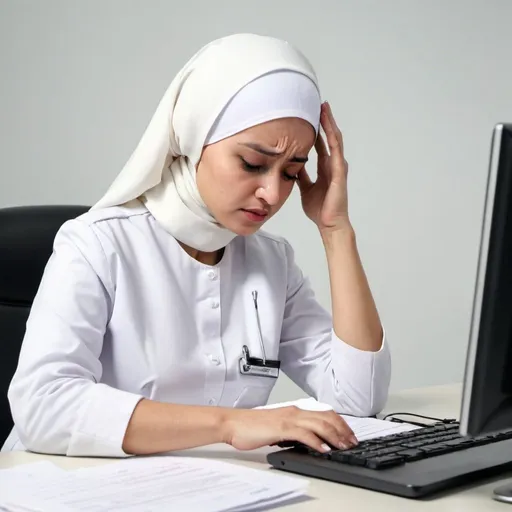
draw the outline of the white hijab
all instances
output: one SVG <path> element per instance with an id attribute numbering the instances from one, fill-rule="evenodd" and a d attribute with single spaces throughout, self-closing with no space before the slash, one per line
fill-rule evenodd
<path id="1" fill-rule="evenodd" d="M 309 121 L 318 132 L 320 109 L 320 96 L 316 75 L 306 57 L 287 42 L 269 37 L 250 34 L 237 34 L 211 42 L 194 55 L 176 76 L 167 90 L 134 152 L 103 198 L 94 205 L 93 209 L 119 205 L 140 198 L 158 222 L 179 241 L 200 251 L 215 251 L 227 245 L 236 235 L 219 225 L 210 213 L 201 198 L 196 185 L 196 169 L 204 146 L 230 136 L 254 125 L 273 119 L 287 117 L 298 117 Z"/>

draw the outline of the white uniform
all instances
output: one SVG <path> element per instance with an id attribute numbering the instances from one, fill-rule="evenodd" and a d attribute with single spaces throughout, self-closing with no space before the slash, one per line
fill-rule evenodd
<path id="1" fill-rule="evenodd" d="M 238 367 L 244 343 L 254 356 L 262 357 L 252 293 L 257 290 L 261 329 L 267 358 L 281 360 L 281 370 L 310 395 L 344 413 L 371 416 L 385 405 L 390 378 L 390 355 L 385 339 L 379 352 L 358 351 L 335 336 L 331 317 L 316 301 L 311 288 L 294 261 L 292 248 L 285 240 L 262 232 L 246 237 L 237 237 L 227 246 L 221 262 L 211 267 L 192 259 L 142 205 L 138 207 L 117 207 L 95 210 L 65 224 L 56 236 L 53 254 L 47 266 L 29 318 L 18 367 L 8 394 L 16 426 L 2 449 L 22 449 L 75 456 L 125 456 L 121 445 L 131 414 L 141 397 L 172 403 L 249 408 L 266 404 L 275 379 L 241 374 Z"/>

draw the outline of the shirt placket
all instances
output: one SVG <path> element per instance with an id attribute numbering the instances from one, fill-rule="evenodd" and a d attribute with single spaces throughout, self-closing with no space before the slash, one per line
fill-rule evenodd
<path id="1" fill-rule="evenodd" d="M 205 387 L 204 394 L 205 404 L 213 406 L 217 405 L 220 401 L 224 386 L 226 370 L 225 359 L 221 339 L 221 315 L 220 292 L 220 277 L 218 269 L 210 269 L 205 272 L 206 289 L 207 289 L 203 330 L 204 334 L 204 355 L 206 362 Z"/>

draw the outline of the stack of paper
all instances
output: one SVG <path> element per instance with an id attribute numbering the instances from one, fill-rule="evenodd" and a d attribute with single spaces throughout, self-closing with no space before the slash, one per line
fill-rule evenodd
<path id="1" fill-rule="evenodd" d="M 150 511 L 154 512 L 176 510 L 209 512 L 258 510 L 286 502 L 305 495 L 308 482 L 302 479 L 205 459 L 168 456 L 164 457 L 133 458 L 103 465 L 68 471 L 63 471 L 47 461 L 0 471 L 0 510 L 12 512 L 68 512 L 72 511 L 101 512 L 122 511 L 131 512 Z"/>
<path id="2" fill-rule="evenodd" d="M 345 420 L 352 430 L 357 439 L 361 441 L 384 436 L 413 430 L 421 427 L 405 423 L 400 423 L 382 420 L 374 418 L 358 417 L 343 415 L 339 415 Z M 303 410 L 318 411 L 323 411 L 332 410 L 332 406 L 319 402 L 313 398 L 307 398 L 293 401 L 271 404 L 258 408 L 261 409 L 267 409 L 291 406 L 295 406 Z"/>

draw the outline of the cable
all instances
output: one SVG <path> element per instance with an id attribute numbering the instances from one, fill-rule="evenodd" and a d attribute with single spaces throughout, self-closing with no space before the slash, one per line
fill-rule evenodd
<path id="1" fill-rule="evenodd" d="M 390 421 L 409 423 L 421 426 L 425 426 L 425 423 L 421 423 L 402 420 L 398 418 L 392 418 L 395 416 L 410 416 L 440 422 L 446 424 L 452 424 L 458 421 L 455 419 L 444 418 L 444 419 L 419 414 L 404 412 L 398 412 L 394 413 L 389 413 L 381 419 L 386 420 L 391 417 L 392 417 Z"/>

